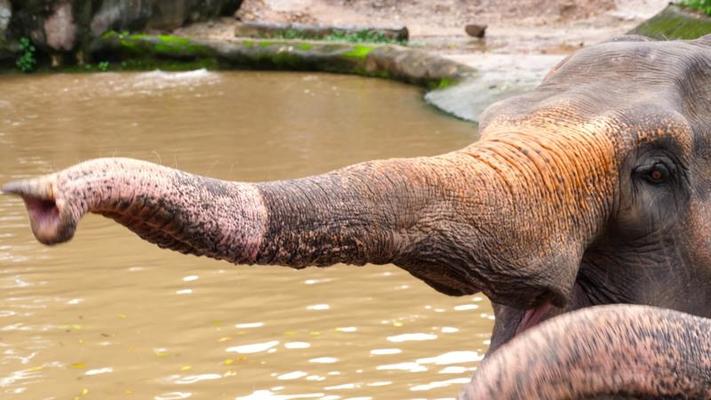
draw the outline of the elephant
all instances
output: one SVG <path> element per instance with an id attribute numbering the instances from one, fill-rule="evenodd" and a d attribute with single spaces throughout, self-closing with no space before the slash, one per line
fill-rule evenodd
<path id="1" fill-rule="evenodd" d="M 370 161 L 306 178 L 255 183 L 222 181 L 139 160 L 115 158 L 89 160 L 50 175 L 5 184 L 2 192 L 23 196 L 35 238 L 48 245 L 70 241 L 82 216 L 89 212 L 112 218 L 149 242 L 180 252 L 243 264 L 279 265 L 297 268 L 337 264 L 396 264 L 443 294 L 455 296 L 483 293 L 494 303 L 495 320 L 490 349 L 481 368 L 461 395 L 465 398 L 544 398 L 580 398 L 617 395 L 647 398 L 711 398 L 710 332 L 711 294 L 711 35 L 689 41 L 654 41 L 630 35 L 578 50 L 556 66 L 535 90 L 491 105 L 480 118 L 480 139 L 465 148 L 436 156 Z M 615 378 L 615 371 L 626 371 L 631 378 Z"/>

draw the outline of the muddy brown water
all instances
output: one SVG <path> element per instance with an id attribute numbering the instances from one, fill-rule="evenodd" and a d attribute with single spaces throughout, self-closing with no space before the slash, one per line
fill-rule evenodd
<path id="1" fill-rule="evenodd" d="M 439 294 L 395 266 L 336 267 L 296 271 L 285 268 L 240 266 L 161 250 L 142 241 L 121 226 L 95 215 L 84 218 L 73 242 L 49 249 L 33 240 L 20 200 L 0 195 L 0 397 L 4 399 L 412 399 L 452 398 L 469 378 L 487 347 L 493 321 L 490 305 L 482 295 L 452 298 Z M 437 154 L 461 147 L 477 139 L 473 125 L 444 116 L 425 104 L 418 88 L 381 80 L 320 74 L 250 73 L 215 73 L 199 71 L 184 73 L 0 76 L 0 182 L 49 172 L 92 157 L 123 156 L 144 159 L 219 178 L 250 181 L 306 176 L 368 159 Z"/>

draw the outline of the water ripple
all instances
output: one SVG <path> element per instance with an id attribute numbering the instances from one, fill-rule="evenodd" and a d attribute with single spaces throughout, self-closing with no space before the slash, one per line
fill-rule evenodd
<path id="1" fill-rule="evenodd" d="M 232 352 L 242 354 L 247 354 L 263 352 L 271 349 L 276 346 L 281 342 L 274 340 L 272 341 L 243 345 L 230 347 L 225 350 L 228 352 Z"/>

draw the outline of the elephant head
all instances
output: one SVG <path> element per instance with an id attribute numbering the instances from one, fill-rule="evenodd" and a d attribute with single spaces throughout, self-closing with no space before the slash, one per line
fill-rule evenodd
<path id="1" fill-rule="evenodd" d="M 496 314 L 492 351 L 537 323 L 567 311 L 598 304 L 633 303 L 653 305 L 709 317 L 711 312 L 711 35 L 694 41 L 655 42 L 629 37 L 580 50 L 556 67 L 535 91 L 492 105 L 481 119 L 481 140 L 461 150 L 432 157 L 365 162 L 321 175 L 293 180 L 257 183 L 227 182 L 199 176 L 142 161 L 112 158 L 88 161 L 51 175 L 6 184 L 2 191 L 23 196 L 36 238 L 47 245 L 70 240 L 82 215 L 91 211 L 114 219 L 147 240 L 165 248 L 239 263 L 281 265 L 300 268 L 310 265 L 394 263 L 444 294 L 461 295 L 483 292 L 494 302 Z"/>

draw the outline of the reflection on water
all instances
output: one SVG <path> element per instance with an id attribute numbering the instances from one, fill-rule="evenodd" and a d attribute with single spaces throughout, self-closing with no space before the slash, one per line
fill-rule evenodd
<path id="1" fill-rule="evenodd" d="M 20 200 L 1 196 L 0 209 L 0 396 L 15 399 L 106 399 L 111 398 L 166 399 L 208 398 L 213 399 L 357 399 L 445 398 L 454 396 L 471 374 L 487 348 L 492 319 L 489 303 L 481 295 L 448 299 L 393 266 L 339 267 L 298 271 L 276 267 L 248 267 L 172 253 L 142 242 L 126 229 L 97 216 L 86 217 L 72 242 L 55 248 L 42 247 L 31 237 Z M 434 154 L 462 147 L 475 139 L 474 127 L 439 114 L 422 103 L 418 89 L 386 81 L 320 74 L 218 73 L 198 71 L 186 73 L 0 76 L 0 181 L 46 173 L 88 158 L 113 155 L 140 158 L 226 179 L 259 180 L 304 176 L 369 159 Z"/>

